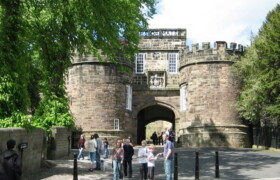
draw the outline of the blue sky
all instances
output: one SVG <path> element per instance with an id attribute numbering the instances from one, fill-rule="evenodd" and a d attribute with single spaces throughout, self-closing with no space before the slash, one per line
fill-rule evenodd
<path id="1" fill-rule="evenodd" d="M 149 20 L 149 28 L 187 28 L 187 44 L 207 42 L 211 42 L 212 44 L 216 41 L 220 41 L 235 42 L 239 44 L 243 44 L 245 46 L 250 44 L 250 39 L 251 33 L 256 34 L 264 21 L 268 12 L 276 7 L 277 3 L 280 4 L 280 0 L 160 0 L 157 6 L 157 13 L 153 18 Z"/>

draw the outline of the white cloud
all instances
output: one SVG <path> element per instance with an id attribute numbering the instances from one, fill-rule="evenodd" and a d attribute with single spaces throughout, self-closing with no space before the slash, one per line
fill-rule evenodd
<path id="1" fill-rule="evenodd" d="M 274 8 L 280 0 L 161 0 L 158 5 L 158 13 L 149 22 L 149 28 L 187 28 L 187 36 L 188 44 L 191 42 L 197 43 L 206 42 L 214 42 L 218 40 L 221 40 L 229 42 L 234 42 L 245 45 L 249 45 L 249 43 L 251 32 L 257 34 L 258 30 L 261 26 L 268 12 Z"/>

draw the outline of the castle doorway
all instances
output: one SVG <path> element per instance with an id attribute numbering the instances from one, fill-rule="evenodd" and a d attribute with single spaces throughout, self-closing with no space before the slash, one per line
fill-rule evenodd
<path id="1" fill-rule="evenodd" d="M 175 114 L 172 109 L 169 108 L 161 105 L 153 105 L 140 110 L 137 116 L 137 144 L 141 144 L 141 141 L 147 139 L 151 138 L 150 137 L 146 137 L 146 128 L 148 124 L 157 121 L 166 121 L 172 124 L 169 128 L 173 127 L 174 129 L 175 125 Z M 163 125 L 161 129 L 168 128 Z"/>

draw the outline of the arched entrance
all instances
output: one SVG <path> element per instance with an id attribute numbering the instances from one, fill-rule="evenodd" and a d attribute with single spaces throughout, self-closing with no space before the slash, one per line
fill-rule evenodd
<path id="1" fill-rule="evenodd" d="M 171 109 L 164 106 L 158 105 L 153 105 L 143 109 L 138 113 L 137 118 L 137 144 L 141 144 L 141 140 L 146 139 L 146 125 L 152 122 L 159 120 L 163 120 L 172 123 L 172 127 L 175 128 L 175 113 Z"/>

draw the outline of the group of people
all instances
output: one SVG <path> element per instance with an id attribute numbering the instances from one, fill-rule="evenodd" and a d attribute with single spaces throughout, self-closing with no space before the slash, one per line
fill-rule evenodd
<path id="1" fill-rule="evenodd" d="M 139 148 L 137 157 L 140 165 L 140 180 L 154 180 L 155 165 L 155 161 L 161 156 L 165 157 L 164 158 L 164 167 L 166 178 L 166 180 L 172 180 L 172 163 L 174 147 L 174 143 L 169 140 L 169 135 L 164 133 L 162 136 L 164 142 L 164 152 L 154 155 L 155 149 L 155 145 L 150 145 L 152 146 L 147 147 L 147 143 L 145 140 L 141 141 L 141 148 Z M 134 155 L 134 151 L 133 146 L 129 139 L 125 140 L 127 141 L 117 140 L 116 144 L 112 151 L 113 169 L 114 176 L 114 180 L 118 180 L 118 178 L 123 179 L 123 172 L 125 177 L 128 175 L 128 179 L 132 177 L 132 156 Z M 122 171 L 122 165 L 124 169 Z M 129 171 L 127 172 L 127 166 Z"/>
<path id="2" fill-rule="evenodd" d="M 172 162 L 173 156 L 174 146 L 173 142 L 169 140 L 169 134 L 165 133 L 161 136 L 164 142 L 164 152 L 154 155 L 155 150 L 155 146 L 151 145 L 148 149 L 146 140 L 141 141 L 141 148 L 139 148 L 137 157 L 140 164 L 140 174 L 141 180 L 154 180 L 155 162 L 160 156 L 164 156 L 164 168 L 166 176 L 166 180 L 172 180 Z M 125 139 L 123 140 L 117 140 L 111 154 L 113 171 L 114 176 L 114 180 L 122 179 L 124 175 L 125 176 L 132 179 L 132 158 L 134 154 L 134 150 L 133 145 L 130 139 Z M 7 150 L 0 154 L 0 179 L 11 180 L 20 180 L 21 178 L 22 170 L 21 159 L 17 152 L 14 149 L 16 145 L 16 141 L 12 139 L 7 141 Z M 90 160 L 90 164 L 89 171 L 97 170 L 101 170 L 101 161 L 100 157 L 103 150 L 103 155 L 104 159 L 108 158 L 109 150 L 109 144 L 106 137 L 103 141 L 99 137 L 98 134 L 91 135 L 88 146 Z M 79 153 L 76 159 L 84 159 L 84 155 L 83 152 L 85 148 L 85 136 L 82 134 L 78 142 Z M 94 169 L 94 162 L 96 162 L 96 165 Z"/>
<path id="3" fill-rule="evenodd" d="M 164 141 L 164 152 L 155 155 L 154 153 L 156 149 L 155 144 L 147 147 L 147 143 L 144 139 L 141 143 L 141 148 L 139 148 L 137 158 L 140 165 L 140 174 L 141 180 L 154 180 L 155 162 L 159 157 L 164 156 L 164 168 L 166 176 L 166 180 L 172 180 L 172 161 L 173 157 L 174 145 L 172 141 L 170 141 L 169 134 L 163 132 L 162 136 L 162 140 Z M 132 178 L 132 158 L 134 154 L 134 147 L 129 137 L 128 139 L 120 139 L 116 141 L 111 153 L 113 173 L 113 179 L 116 180 L 121 179 L 124 177 Z M 90 160 L 90 166 L 89 171 L 100 170 L 100 158 L 102 142 L 97 133 L 92 135 L 88 144 Z M 79 151 L 78 159 L 84 158 L 83 151 L 85 147 L 85 138 L 82 134 L 78 143 Z M 103 155 L 104 159 L 108 158 L 109 146 L 107 139 L 108 138 L 104 138 L 103 143 Z M 94 169 L 94 161 L 96 161 L 96 166 Z"/>
<path id="4" fill-rule="evenodd" d="M 103 145 L 103 149 L 102 146 L 102 141 L 98 134 L 94 134 L 93 136 L 92 134 L 88 143 L 88 149 L 89 153 L 90 163 L 89 171 L 97 170 L 101 170 L 101 160 L 102 148 L 104 152 L 103 154 L 104 158 L 104 159 L 108 158 L 108 146 L 109 146 L 108 142 L 106 138 L 104 138 Z M 84 155 L 85 143 L 86 142 L 85 137 L 84 135 L 81 135 L 77 145 L 79 149 L 79 152 L 77 158 L 79 161 L 81 158 L 84 159 Z M 96 162 L 95 169 L 94 166 L 94 162 Z"/>
<path id="5" fill-rule="evenodd" d="M 134 150 L 133 145 L 130 140 L 131 139 L 126 139 L 124 140 L 117 140 L 115 146 L 112 151 L 112 157 L 114 180 L 117 180 L 118 178 L 122 179 L 123 177 L 124 176 L 130 178 L 132 178 L 132 157 L 134 154 Z M 128 168 L 128 173 L 127 171 Z"/>
<path id="6" fill-rule="evenodd" d="M 154 132 L 151 136 L 150 139 L 152 139 L 154 145 L 162 145 L 164 144 L 162 136 L 163 134 L 167 134 L 169 136 L 169 140 L 172 142 L 176 141 L 175 140 L 175 134 L 173 130 L 171 129 L 168 130 L 166 127 L 166 129 L 162 131 L 158 136 L 155 130 Z"/>

